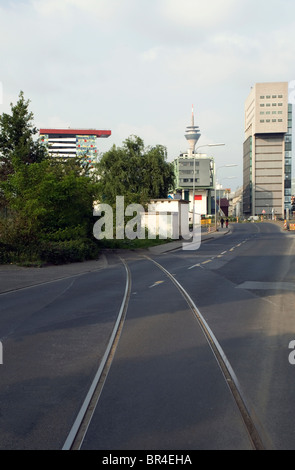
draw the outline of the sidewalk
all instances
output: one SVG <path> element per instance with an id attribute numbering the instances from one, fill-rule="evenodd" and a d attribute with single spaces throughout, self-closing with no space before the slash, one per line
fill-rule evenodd
<path id="1" fill-rule="evenodd" d="M 89 261 L 53 266 L 48 266 L 40 268 L 34 267 L 22 267 L 15 265 L 0 265 L 0 294 L 14 290 L 20 289 L 72 276 L 76 276 L 97 270 L 106 268 L 108 265 L 107 257 L 102 253 L 98 260 Z M 157 255 L 183 248 L 182 246 L 183 241 L 177 240 L 169 243 L 149 248 L 148 251 L 152 254 Z M 223 229 L 210 233 L 202 232 L 202 243 L 212 239 L 215 239 L 230 232 L 230 229 Z"/>
<path id="2" fill-rule="evenodd" d="M 14 265 L 0 265 L 0 294 L 6 292 L 31 286 L 36 284 L 40 284 L 71 276 L 75 276 L 107 267 L 107 260 L 105 255 L 101 254 L 98 260 L 94 260 L 77 263 L 73 263 L 64 265 L 48 266 L 40 268 L 29 267 L 22 267 Z"/>
<path id="3" fill-rule="evenodd" d="M 182 244 L 185 240 L 176 240 L 176 241 L 165 244 L 152 247 L 149 248 L 149 251 L 153 254 L 157 255 L 177 250 L 182 248 Z M 207 232 L 202 232 L 201 235 L 201 243 L 203 243 L 213 239 L 218 239 L 218 238 L 227 234 L 230 233 L 230 228 L 219 228 L 217 232 L 214 231 L 209 233 Z"/>

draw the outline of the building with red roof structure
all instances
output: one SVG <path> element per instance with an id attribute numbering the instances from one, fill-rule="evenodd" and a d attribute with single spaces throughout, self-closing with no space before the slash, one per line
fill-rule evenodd
<path id="1" fill-rule="evenodd" d="M 42 128 L 39 132 L 41 141 L 47 146 L 50 155 L 63 158 L 81 157 L 90 163 L 96 161 L 98 156 L 97 141 L 98 138 L 107 138 L 111 136 L 111 130 L 83 129 L 54 129 Z"/>

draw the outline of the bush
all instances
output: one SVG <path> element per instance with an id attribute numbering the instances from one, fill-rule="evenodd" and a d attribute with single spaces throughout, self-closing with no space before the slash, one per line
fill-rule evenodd
<path id="1" fill-rule="evenodd" d="M 95 259 L 99 255 L 99 250 L 98 245 L 94 242 L 90 240 L 83 240 L 73 240 L 61 241 L 57 242 L 53 241 L 41 244 L 39 255 L 42 262 L 54 264 L 62 264 L 74 262 L 80 262 L 91 259 Z"/>
<path id="2" fill-rule="evenodd" d="M 11 245 L 5 243 L 1 243 L 0 241 L 0 264 L 7 264 L 11 262 L 17 258 L 17 252 L 15 248 Z"/>
<path id="3" fill-rule="evenodd" d="M 56 265 L 83 261 L 97 258 L 100 250 L 97 243 L 91 240 L 83 239 L 75 240 L 55 242 L 56 241 L 42 242 L 38 245 L 24 246 L 18 246 L 0 242 L 0 264 L 6 264 L 13 263 L 20 264 L 24 266 L 41 266 L 45 264 L 52 264 Z"/>

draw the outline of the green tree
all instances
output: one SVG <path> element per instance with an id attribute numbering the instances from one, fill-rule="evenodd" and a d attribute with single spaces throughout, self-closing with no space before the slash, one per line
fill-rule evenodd
<path id="1" fill-rule="evenodd" d="M 174 184 L 174 174 L 173 165 L 167 162 L 167 153 L 165 147 L 160 145 L 145 148 L 143 140 L 136 136 L 131 136 L 123 142 L 123 146 L 119 147 L 113 146 L 110 150 L 103 154 L 97 165 L 96 169 L 98 177 L 98 192 L 100 201 L 113 205 L 116 203 L 116 196 L 125 196 L 125 204 L 138 203 L 144 205 L 152 198 L 166 198 L 170 189 L 172 189 Z"/>
<path id="2" fill-rule="evenodd" d="M 92 179 L 84 174 L 78 162 L 73 160 L 64 162 L 52 159 L 29 165 L 23 164 L 1 184 L 13 218 L 18 221 L 22 220 L 23 232 L 29 240 L 50 239 L 66 239 L 73 238 L 77 235 L 84 238 L 89 236 L 92 228 L 93 202 L 95 198 L 95 191 L 96 185 Z"/>
<path id="3" fill-rule="evenodd" d="M 0 181 L 5 179 L 16 170 L 17 166 L 21 163 L 28 164 L 41 162 L 46 158 L 47 152 L 44 146 L 35 137 L 38 131 L 33 124 L 33 113 L 29 111 L 29 107 L 30 101 L 24 99 L 24 94 L 21 90 L 16 106 L 11 103 L 11 114 L 3 113 L 0 117 Z"/>
<path id="4" fill-rule="evenodd" d="M 25 101 L 21 91 L 17 105 L 13 106 L 11 115 L 3 114 L 0 118 L 0 207 L 7 209 L 0 217 L 0 262 L 8 262 L 13 256 L 13 261 L 21 259 L 39 259 L 52 262 L 76 261 L 88 258 L 94 255 L 97 251 L 92 232 L 94 222 L 93 213 L 93 203 L 96 198 L 96 181 L 91 175 L 89 165 L 82 165 L 81 158 L 64 160 L 48 156 L 46 148 L 35 137 L 37 130 L 33 124 L 33 115 L 28 109 L 29 101 Z"/>

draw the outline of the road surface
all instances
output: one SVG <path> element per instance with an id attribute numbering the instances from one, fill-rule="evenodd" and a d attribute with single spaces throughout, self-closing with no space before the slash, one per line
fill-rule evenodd
<path id="1" fill-rule="evenodd" d="M 281 450 L 295 448 L 294 409 L 295 366 L 289 362 L 289 343 L 295 339 L 294 299 L 295 281 L 295 239 L 292 233 L 285 233 L 272 223 L 232 224 L 230 233 L 202 243 L 200 249 L 194 252 L 178 250 L 161 254 L 147 251 L 108 254 L 106 267 L 47 281 L 38 285 L 0 294 L 0 337 L 3 347 L 3 363 L 0 367 L 1 386 L 0 449 L 55 449 L 68 448 L 116 450 L 158 450 L 247 449 L 260 448 Z M 118 330 L 114 346 L 102 373 L 102 362 L 117 324 Z M 91 402 L 89 392 L 96 382 L 97 387 Z"/>

